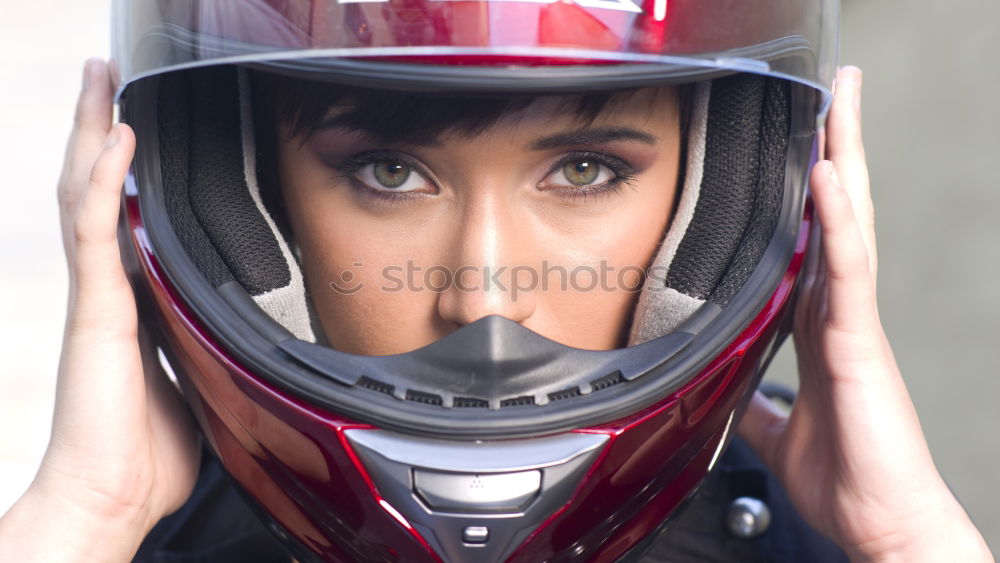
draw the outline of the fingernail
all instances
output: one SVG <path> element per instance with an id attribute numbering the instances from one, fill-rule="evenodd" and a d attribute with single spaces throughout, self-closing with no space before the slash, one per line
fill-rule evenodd
<path id="1" fill-rule="evenodd" d="M 120 134 L 119 125 L 113 126 L 106 139 L 105 149 L 110 149 L 116 146 L 120 139 Z"/>

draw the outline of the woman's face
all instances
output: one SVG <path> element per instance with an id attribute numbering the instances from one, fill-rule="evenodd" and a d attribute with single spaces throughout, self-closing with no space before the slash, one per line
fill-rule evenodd
<path id="1" fill-rule="evenodd" d="M 559 99 L 542 99 L 521 110 L 507 114 L 482 133 L 470 134 L 449 130 L 425 145 L 375 143 L 364 132 L 331 125 L 307 137 L 289 138 L 287 127 L 279 135 L 279 173 L 285 203 L 310 294 L 330 346 L 345 352 L 370 355 L 400 354 L 429 344 L 465 325 L 489 315 L 501 315 L 557 342 L 584 349 L 610 349 L 624 346 L 635 303 L 647 268 L 667 228 L 675 198 L 680 149 L 679 105 L 675 89 L 649 89 L 610 103 L 593 121 L 563 110 Z"/>

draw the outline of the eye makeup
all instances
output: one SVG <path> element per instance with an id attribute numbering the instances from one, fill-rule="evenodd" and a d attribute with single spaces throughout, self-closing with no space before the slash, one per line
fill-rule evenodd
<path id="1" fill-rule="evenodd" d="M 586 199 L 593 196 L 609 196 L 619 192 L 623 185 L 631 185 L 635 180 L 635 168 L 625 160 L 604 152 L 594 151 L 575 151 L 562 156 L 553 164 L 545 178 L 537 185 L 538 189 L 563 197 Z M 590 182 L 582 183 L 573 179 L 574 172 L 580 173 L 577 180 Z M 589 174 L 593 174 L 594 178 L 590 179 Z M 557 181 L 560 177 L 566 181 Z"/>
<path id="2" fill-rule="evenodd" d="M 380 198 L 387 201 L 398 201 L 438 194 L 439 189 L 426 167 L 416 159 L 402 152 L 389 150 L 374 150 L 361 153 L 335 164 L 326 164 L 338 172 L 334 179 L 341 181 L 345 181 L 362 196 Z"/>

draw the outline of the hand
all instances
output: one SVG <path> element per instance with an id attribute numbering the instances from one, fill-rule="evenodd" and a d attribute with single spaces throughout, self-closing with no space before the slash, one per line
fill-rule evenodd
<path id="1" fill-rule="evenodd" d="M 795 315 L 794 341 L 798 359 L 800 390 L 788 417 L 761 395 L 755 396 L 739 430 L 783 483 L 797 509 L 812 526 L 841 545 L 853 560 L 958 561 L 992 561 L 987 546 L 936 470 L 877 312 L 876 293 L 877 258 L 869 180 L 861 136 L 860 99 L 861 71 L 848 67 L 839 71 L 834 101 L 826 126 L 826 158 L 812 170 L 811 187 L 821 237 L 814 237 Z"/>
<path id="2" fill-rule="evenodd" d="M 30 488 L 0 522 L 0 560 L 23 560 L 27 558 L 78 558 L 86 552 L 88 560 L 129 560 L 145 535 L 162 516 L 176 510 L 190 494 L 198 472 L 199 439 L 175 389 L 161 373 L 153 354 L 143 342 L 132 291 L 120 259 L 116 230 L 123 182 L 134 152 L 135 138 L 127 125 L 112 125 L 112 87 L 107 64 L 90 60 L 85 69 L 84 86 L 79 97 L 75 125 L 69 141 L 58 193 L 64 246 L 70 275 L 70 290 L 51 439 L 41 466 Z"/>

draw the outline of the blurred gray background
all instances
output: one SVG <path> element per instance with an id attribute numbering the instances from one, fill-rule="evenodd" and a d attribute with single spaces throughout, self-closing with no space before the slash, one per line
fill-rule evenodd
<path id="1" fill-rule="evenodd" d="M 871 168 L 880 252 L 880 299 L 883 318 L 940 470 L 996 552 L 1000 552 L 1000 495 L 995 484 L 1000 476 L 1000 353 L 1000 293 L 993 289 L 1000 278 L 1000 158 L 1000 62 L 1000 3 L 969 0 L 849 0 L 844 7 L 841 62 L 859 65 L 865 70 L 865 138 Z M 65 304 L 66 283 L 54 191 L 84 60 L 89 56 L 108 56 L 109 0 L 56 0 L 49 2 L 4 2 L 0 31 L 0 183 L 5 197 L 0 205 L 0 359 L 0 513 L 6 510 L 29 484 L 47 443 Z M 794 359 L 786 346 L 768 377 L 794 383 Z"/>

